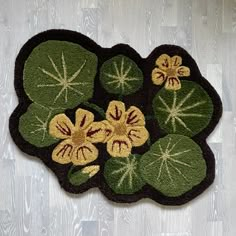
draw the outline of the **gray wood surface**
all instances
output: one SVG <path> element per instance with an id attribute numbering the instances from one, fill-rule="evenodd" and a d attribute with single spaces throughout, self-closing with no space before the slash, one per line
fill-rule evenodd
<path id="1" fill-rule="evenodd" d="M 235 103 L 236 93 L 236 0 L 228 0 L 104 0 L 0 0 L 0 119 L 1 123 L 0 136 L 0 235 L 30 235 L 34 236 L 45 235 L 68 236 L 72 235 L 91 236 L 99 235 L 106 236 L 206 236 L 236 236 L 236 170 L 236 107 Z M 144 58 L 150 53 L 154 47 L 164 43 L 177 44 L 188 50 L 196 60 L 201 71 L 216 88 L 222 98 L 224 106 L 224 113 L 220 124 L 208 140 L 216 156 L 216 179 L 213 185 L 199 197 L 188 204 L 181 207 L 163 207 L 149 200 L 144 200 L 131 205 L 119 205 L 108 201 L 96 190 L 91 190 L 85 194 L 74 197 L 61 190 L 55 177 L 41 162 L 20 152 L 11 139 L 8 129 L 8 120 L 9 116 L 17 104 L 17 100 L 13 85 L 14 60 L 19 50 L 28 38 L 39 32 L 51 28 L 64 28 L 79 31 L 90 37 L 103 46 L 110 47 L 117 43 L 127 43 L 134 47 Z"/>

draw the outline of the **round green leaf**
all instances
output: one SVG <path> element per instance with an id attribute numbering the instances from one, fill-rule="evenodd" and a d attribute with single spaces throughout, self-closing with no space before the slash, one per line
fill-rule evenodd
<path id="1" fill-rule="evenodd" d="M 206 92 L 201 86 L 196 83 L 189 81 L 181 81 L 182 86 L 180 90 L 174 91 L 167 90 L 163 88 L 158 92 L 153 100 L 153 109 L 156 117 L 161 128 L 165 130 L 168 133 L 172 133 L 181 134 L 192 137 L 207 127 L 211 119 L 213 111 L 213 107 L 212 100 Z"/>
<path id="2" fill-rule="evenodd" d="M 187 137 L 182 135 L 178 135 L 172 134 L 160 139 L 151 146 L 150 150 L 141 157 L 140 164 L 140 171 L 144 180 L 153 187 L 167 196 L 174 197 L 179 196 L 190 190 L 201 182 L 205 178 L 206 174 L 206 164 L 204 159 L 200 148 L 194 141 Z"/>
<path id="3" fill-rule="evenodd" d="M 135 62 L 129 58 L 123 55 L 118 55 L 106 61 L 102 66 L 100 72 L 100 80 L 102 85 L 107 92 L 114 94 L 128 95 L 133 93 L 137 91 L 142 87 L 143 81 L 143 74 L 141 70 L 140 70 Z"/>
<path id="4" fill-rule="evenodd" d="M 140 175 L 139 170 L 139 162 L 140 156 L 135 154 L 136 155 L 132 154 L 127 158 L 115 158 L 113 157 L 108 160 L 105 164 L 104 173 L 105 178 L 108 184 L 113 191 L 118 194 L 131 194 L 136 192 L 142 188 L 144 184 L 145 184 Z"/>
<path id="5" fill-rule="evenodd" d="M 25 140 L 31 144 L 36 146 L 39 147 L 43 147 L 48 146 L 58 141 L 58 139 L 53 138 L 48 132 L 48 125 L 50 121 L 54 116 L 63 111 L 60 109 L 51 109 L 47 108 L 35 103 L 32 103 L 28 108 L 26 113 L 25 113 L 20 117 L 19 122 L 19 131 Z"/>
<path id="6" fill-rule="evenodd" d="M 32 52 L 25 63 L 24 72 L 24 88 L 29 98 L 36 103 L 49 107 L 73 108 L 82 102 L 86 101 L 93 96 L 94 80 L 97 67 L 97 56 L 77 44 L 64 41 L 49 40 L 38 45 Z"/>

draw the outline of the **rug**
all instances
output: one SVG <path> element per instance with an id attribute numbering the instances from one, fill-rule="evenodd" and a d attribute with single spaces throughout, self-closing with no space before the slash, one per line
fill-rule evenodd
<path id="1" fill-rule="evenodd" d="M 11 136 L 18 147 L 24 152 L 39 159 L 54 172 L 62 188 L 71 193 L 78 194 L 96 187 L 109 199 L 115 202 L 129 203 L 137 201 L 143 198 L 149 198 L 161 204 L 168 205 L 181 205 L 191 200 L 200 194 L 212 184 L 215 176 L 215 164 L 214 155 L 207 143 L 206 139 L 216 126 L 222 114 L 222 104 L 220 98 L 215 90 L 211 85 L 201 74 L 195 61 L 183 48 L 173 45 L 162 45 L 154 49 L 147 58 L 142 58 L 133 48 L 125 44 L 119 44 L 109 48 L 103 48 L 87 37 L 79 33 L 66 30 L 50 30 L 41 33 L 30 39 L 21 49 L 16 59 L 15 68 L 15 89 L 19 100 L 19 104 L 11 115 L 9 125 Z"/>

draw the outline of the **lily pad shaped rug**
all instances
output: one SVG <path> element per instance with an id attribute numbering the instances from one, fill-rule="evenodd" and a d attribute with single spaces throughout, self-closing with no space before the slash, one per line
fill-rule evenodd
<path id="1" fill-rule="evenodd" d="M 219 97 L 215 90 L 201 74 L 196 63 L 190 55 L 181 47 L 172 45 L 162 45 L 154 49 L 147 58 L 143 58 L 130 46 L 123 44 L 118 44 L 111 48 L 103 48 L 90 39 L 80 33 L 64 30 L 49 30 L 33 37 L 23 46 L 17 57 L 15 67 L 15 89 L 20 102 L 10 117 L 10 133 L 17 146 L 24 152 L 40 159 L 55 173 L 61 186 L 68 192 L 78 194 L 86 191 L 91 188 L 97 187 L 109 199 L 116 202 L 130 203 L 145 198 L 149 198 L 161 204 L 170 205 L 178 205 L 186 203 L 200 194 L 213 182 L 215 174 L 215 163 L 214 156 L 206 141 L 207 136 L 211 133 L 217 124 L 222 114 L 222 105 Z"/>

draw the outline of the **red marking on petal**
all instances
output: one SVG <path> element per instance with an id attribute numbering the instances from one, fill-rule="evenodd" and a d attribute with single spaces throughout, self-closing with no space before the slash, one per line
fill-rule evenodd
<path id="1" fill-rule="evenodd" d="M 57 122 L 56 128 L 63 134 L 66 135 L 71 135 L 71 131 L 67 124 L 64 122 L 62 123 L 66 126 L 64 127 L 59 123 Z"/>
<path id="2" fill-rule="evenodd" d="M 178 65 L 177 61 L 179 61 L 177 59 L 179 58 L 175 57 L 174 66 L 177 66 Z"/>
<path id="3" fill-rule="evenodd" d="M 78 148 L 76 152 L 76 157 L 78 161 L 79 157 L 79 152 L 80 150 L 84 159 L 84 160 L 88 160 L 87 159 L 85 155 L 84 150 L 87 150 L 91 152 L 93 151 L 88 147 L 86 146 L 82 146 Z"/>
<path id="4" fill-rule="evenodd" d="M 137 114 L 134 114 L 135 110 L 131 111 L 128 115 L 127 120 L 127 124 L 132 125 L 138 122 L 139 122 L 140 119 L 135 119 L 137 118 Z"/>
<path id="5" fill-rule="evenodd" d="M 92 151 L 89 147 L 85 146 L 83 146 L 79 148 L 78 151 L 82 150 L 81 151 L 84 158 L 84 160 L 86 160 L 85 153 L 84 155 L 84 150 L 87 150 L 91 152 L 92 154 Z"/>
<path id="6" fill-rule="evenodd" d="M 169 64 L 167 59 L 166 58 L 162 64 L 162 66 L 167 67 L 169 67 Z"/>
<path id="7" fill-rule="evenodd" d="M 63 154 L 60 156 L 64 157 L 65 154 L 68 149 L 70 149 L 69 152 L 68 156 L 69 155 L 70 157 L 73 147 L 71 144 L 65 144 L 67 145 L 62 146 L 64 147 L 56 154 L 58 157 L 61 152 Z"/>
<path id="8" fill-rule="evenodd" d="M 168 82 L 170 85 L 170 82 L 173 87 L 176 81 L 178 85 L 180 83 L 178 79 L 174 77 L 170 77 L 172 78 L 168 78 Z"/>
<path id="9" fill-rule="evenodd" d="M 185 71 L 184 72 L 184 68 L 180 67 L 178 70 L 179 75 L 182 76 L 183 76 Z"/>
<path id="10" fill-rule="evenodd" d="M 118 144 L 119 148 L 119 152 L 121 152 L 121 148 L 123 144 L 126 145 L 127 148 L 129 148 L 129 147 L 126 141 L 118 140 L 114 140 L 112 144 L 112 152 L 114 149 L 115 144 Z"/>
<path id="11" fill-rule="evenodd" d="M 110 129 L 105 129 L 105 135 L 108 136 L 112 133 L 112 130 Z"/>
<path id="12" fill-rule="evenodd" d="M 87 136 L 91 138 L 93 135 L 101 131 L 103 129 L 99 128 L 94 130 L 92 130 L 92 127 L 88 130 L 87 135 Z"/>
<path id="13" fill-rule="evenodd" d="M 83 127 L 85 123 L 86 119 L 86 115 L 85 114 L 82 120 L 81 119 L 80 127 Z"/>
<path id="14" fill-rule="evenodd" d="M 141 139 L 141 137 L 134 133 L 140 132 L 138 130 L 132 129 L 128 132 L 128 139 L 129 137 L 130 141 L 132 141 L 134 140 L 130 137 L 133 136 L 137 138 Z"/>
<path id="15" fill-rule="evenodd" d="M 156 72 L 157 75 L 158 73 L 158 77 L 156 78 L 162 78 L 162 80 L 165 80 L 165 74 L 161 72 Z"/>
<path id="16" fill-rule="evenodd" d="M 111 113 L 108 114 L 115 120 L 119 120 L 120 119 L 122 115 L 122 111 L 119 112 L 119 110 L 117 106 L 115 106 L 115 115 L 114 115 Z"/>

